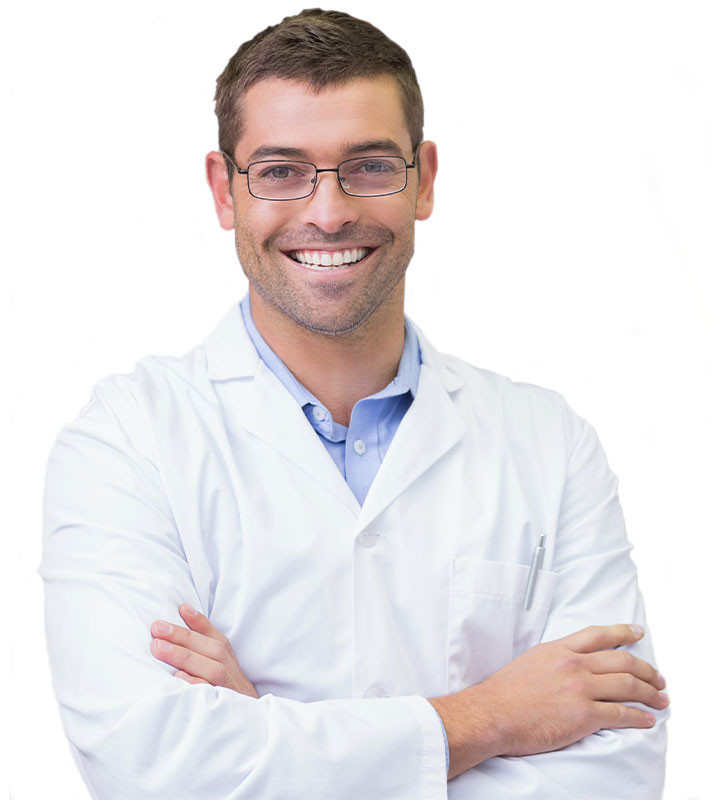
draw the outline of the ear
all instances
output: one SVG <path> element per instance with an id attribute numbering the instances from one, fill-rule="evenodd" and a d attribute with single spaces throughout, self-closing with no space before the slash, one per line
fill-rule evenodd
<path id="1" fill-rule="evenodd" d="M 206 155 L 206 177 L 212 193 L 220 226 L 226 230 L 232 230 L 234 226 L 234 218 L 233 203 L 225 160 L 221 153 L 213 151 Z"/>
<path id="2" fill-rule="evenodd" d="M 420 220 L 425 220 L 432 214 L 434 203 L 434 182 L 438 167 L 437 149 L 435 143 L 431 141 L 424 141 L 419 147 L 419 159 L 420 169 L 415 219 Z"/>

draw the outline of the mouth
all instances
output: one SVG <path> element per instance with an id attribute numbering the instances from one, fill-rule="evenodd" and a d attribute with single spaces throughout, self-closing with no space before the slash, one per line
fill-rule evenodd
<path id="1" fill-rule="evenodd" d="M 355 247 L 341 250 L 313 250 L 307 249 L 290 251 L 287 255 L 298 264 L 312 270 L 336 270 L 351 267 L 365 259 L 376 248 L 366 247 Z"/>

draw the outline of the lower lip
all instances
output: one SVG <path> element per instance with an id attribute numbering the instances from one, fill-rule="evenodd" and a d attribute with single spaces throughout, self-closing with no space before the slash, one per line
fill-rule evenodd
<path id="1" fill-rule="evenodd" d="M 293 266 L 304 269 L 308 274 L 317 275 L 321 274 L 329 276 L 334 276 L 340 273 L 349 273 L 369 260 L 373 254 L 378 248 L 373 248 L 366 256 L 359 261 L 337 266 L 331 266 L 317 267 L 300 262 L 293 259 L 288 255 L 283 253 Z"/>

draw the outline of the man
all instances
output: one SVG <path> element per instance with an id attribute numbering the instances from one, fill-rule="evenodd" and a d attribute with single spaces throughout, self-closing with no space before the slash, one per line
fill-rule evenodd
<path id="1" fill-rule="evenodd" d="M 406 53 L 369 24 L 335 12 L 308 11 L 263 32 L 240 48 L 218 80 L 216 100 L 221 150 L 207 156 L 207 174 L 221 227 L 231 230 L 251 291 L 200 347 L 180 359 L 145 359 L 132 375 L 105 378 L 78 419 L 60 433 L 48 466 L 44 561 L 49 647 L 64 723 L 88 785 L 99 798 L 215 798 L 653 798 L 661 794 L 667 700 L 642 627 L 644 615 L 616 493 L 616 484 L 593 431 L 553 392 L 507 380 L 437 353 L 404 313 L 404 278 L 413 250 L 414 221 L 431 215 L 437 160 L 435 144 L 422 140 L 422 100 Z"/>

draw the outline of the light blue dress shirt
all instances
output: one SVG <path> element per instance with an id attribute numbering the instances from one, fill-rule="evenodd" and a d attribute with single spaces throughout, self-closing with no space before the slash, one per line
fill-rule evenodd
<path id="1" fill-rule="evenodd" d="M 415 396 L 420 372 L 421 358 L 417 336 L 406 316 L 404 347 L 396 377 L 381 391 L 358 401 L 353 408 L 348 428 L 335 422 L 327 408 L 296 379 L 259 333 L 252 319 L 249 294 L 243 298 L 240 305 L 247 332 L 260 357 L 296 400 L 337 466 L 361 506 L 400 424 Z M 449 771 L 449 748 L 444 727 L 438 714 L 445 740 L 446 771 Z"/>

